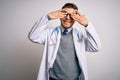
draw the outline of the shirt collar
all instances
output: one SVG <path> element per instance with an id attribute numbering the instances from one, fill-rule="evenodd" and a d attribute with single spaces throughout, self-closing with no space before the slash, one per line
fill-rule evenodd
<path id="1" fill-rule="evenodd" d="M 68 30 L 67 34 L 68 33 L 74 28 L 71 27 L 66 29 Z M 64 27 L 60 26 L 61 31 L 63 32 L 65 29 Z"/>

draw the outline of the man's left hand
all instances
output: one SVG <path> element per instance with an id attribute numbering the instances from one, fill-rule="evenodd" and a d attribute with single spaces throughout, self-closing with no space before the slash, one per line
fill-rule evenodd
<path id="1" fill-rule="evenodd" d="M 72 14 L 71 17 L 74 18 L 72 19 L 76 21 L 85 27 L 87 27 L 88 23 L 88 21 L 85 17 L 85 16 L 81 14 L 77 11 L 76 10 L 76 14 Z"/>

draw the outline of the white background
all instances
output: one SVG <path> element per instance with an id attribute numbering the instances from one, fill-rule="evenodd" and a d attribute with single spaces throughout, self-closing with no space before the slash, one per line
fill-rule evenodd
<path id="1" fill-rule="evenodd" d="M 49 12 L 59 9 L 67 2 L 72 2 L 76 4 L 79 8 L 80 12 L 85 14 L 86 16 L 92 23 L 99 34 L 101 40 L 102 46 L 102 47 L 99 52 L 95 53 L 88 53 L 86 54 L 88 65 L 89 80 L 120 80 L 120 61 L 119 63 L 120 55 L 120 40 L 119 36 L 120 32 L 120 1 L 118 0 L 0 0 L 0 80 L 36 80 L 39 67 L 43 50 L 43 46 L 38 44 L 32 43 L 28 38 L 28 34 L 30 30 L 36 21 L 43 15 L 48 13 Z M 60 22 L 56 20 L 50 23 L 49 25 L 54 26 L 55 26 Z"/>

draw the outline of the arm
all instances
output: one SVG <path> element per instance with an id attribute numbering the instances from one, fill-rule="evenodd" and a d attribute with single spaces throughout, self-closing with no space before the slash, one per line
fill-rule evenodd
<path id="1" fill-rule="evenodd" d="M 34 24 L 34 25 L 30 32 L 28 37 L 30 37 L 28 38 L 34 42 L 37 42 L 43 44 L 45 43 L 46 36 L 48 28 L 47 30 L 46 28 L 47 24 L 49 21 L 50 20 L 63 18 L 65 16 L 65 12 L 64 14 L 62 9 L 48 13 L 48 15 L 44 16 Z"/>
<path id="2" fill-rule="evenodd" d="M 85 44 L 85 50 L 91 52 L 93 52 L 98 51 L 101 46 L 100 40 L 98 35 L 96 31 L 90 22 L 89 23 L 86 17 L 85 19 L 85 16 L 81 14 L 77 11 L 76 10 L 76 14 L 72 14 L 72 18 L 79 23 L 85 27 L 85 32 L 84 36 Z"/>
<path id="3" fill-rule="evenodd" d="M 43 44 L 44 44 L 45 40 L 46 30 L 46 26 L 49 20 L 47 15 L 42 17 L 33 25 L 33 26 L 31 30 L 32 31 L 30 31 L 28 36 L 31 41 L 36 42 Z"/>
<path id="4" fill-rule="evenodd" d="M 85 29 L 86 33 L 85 38 L 85 47 L 86 51 L 91 52 L 95 52 L 99 50 L 101 46 L 100 40 L 98 34 L 95 29 L 90 22 L 89 24 L 88 22 L 88 25 Z"/>

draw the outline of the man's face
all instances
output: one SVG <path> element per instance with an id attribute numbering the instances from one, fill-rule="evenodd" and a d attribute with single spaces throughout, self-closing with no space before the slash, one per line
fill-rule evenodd
<path id="1" fill-rule="evenodd" d="M 71 14 L 75 14 L 76 12 L 76 10 L 71 8 L 65 8 L 64 7 L 63 12 L 67 14 L 66 15 L 65 17 L 60 19 L 61 23 L 61 25 L 65 28 L 69 28 L 73 26 L 71 25 L 73 25 L 75 21 L 72 19 Z"/>

